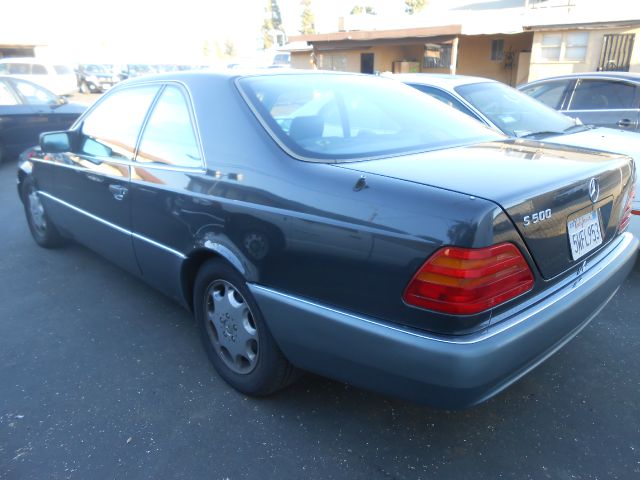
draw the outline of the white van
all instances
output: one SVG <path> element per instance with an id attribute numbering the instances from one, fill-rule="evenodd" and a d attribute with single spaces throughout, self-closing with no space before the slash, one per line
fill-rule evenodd
<path id="1" fill-rule="evenodd" d="M 47 62 L 37 58 L 28 57 L 24 58 L 8 58 L 0 59 L 0 75 L 4 74 L 31 81 L 44 87 L 58 95 L 72 95 L 78 91 L 77 84 L 77 79 L 73 68 L 63 64 Z"/>

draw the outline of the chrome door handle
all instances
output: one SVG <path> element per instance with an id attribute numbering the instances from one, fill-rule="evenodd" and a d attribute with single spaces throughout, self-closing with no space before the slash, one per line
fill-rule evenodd
<path id="1" fill-rule="evenodd" d="M 113 195 L 115 199 L 120 201 L 123 200 L 126 195 L 128 191 L 129 190 L 125 187 L 121 185 L 115 184 L 110 184 L 109 186 L 109 190 Z"/>
<path id="2" fill-rule="evenodd" d="M 617 122 L 618 127 L 626 128 L 630 127 L 632 123 L 630 119 L 622 119 Z"/>

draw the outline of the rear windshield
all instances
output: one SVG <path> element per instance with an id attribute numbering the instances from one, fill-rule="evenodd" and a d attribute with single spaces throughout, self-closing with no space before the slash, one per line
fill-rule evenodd
<path id="1" fill-rule="evenodd" d="M 239 80 L 240 87 L 261 121 L 274 138 L 289 152 L 301 159 L 333 162 L 348 161 L 416 152 L 502 138 L 478 122 L 414 89 L 394 80 L 367 76 L 322 74 L 304 75 L 285 75 L 247 77 Z"/>
<path id="2" fill-rule="evenodd" d="M 73 73 L 72 69 L 64 65 L 54 65 L 54 69 L 56 73 L 61 75 L 68 74 L 73 74 Z"/>

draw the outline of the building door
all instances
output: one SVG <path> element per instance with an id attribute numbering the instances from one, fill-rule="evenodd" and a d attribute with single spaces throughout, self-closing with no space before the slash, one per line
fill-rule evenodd
<path id="1" fill-rule="evenodd" d="M 374 53 L 362 53 L 361 56 L 361 73 L 372 74 L 374 73 Z"/>

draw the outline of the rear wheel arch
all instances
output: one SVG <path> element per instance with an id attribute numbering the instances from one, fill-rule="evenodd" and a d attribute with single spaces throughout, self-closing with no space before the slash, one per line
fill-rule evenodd
<path id="1" fill-rule="evenodd" d="M 181 282 L 183 301 L 193 312 L 193 292 L 196 278 L 201 267 L 210 260 L 215 259 L 220 259 L 237 271 L 248 282 L 252 280 L 248 274 L 244 263 L 238 258 L 229 249 L 219 246 L 219 249 L 202 248 L 192 251 L 183 262 L 181 270 Z"/>

